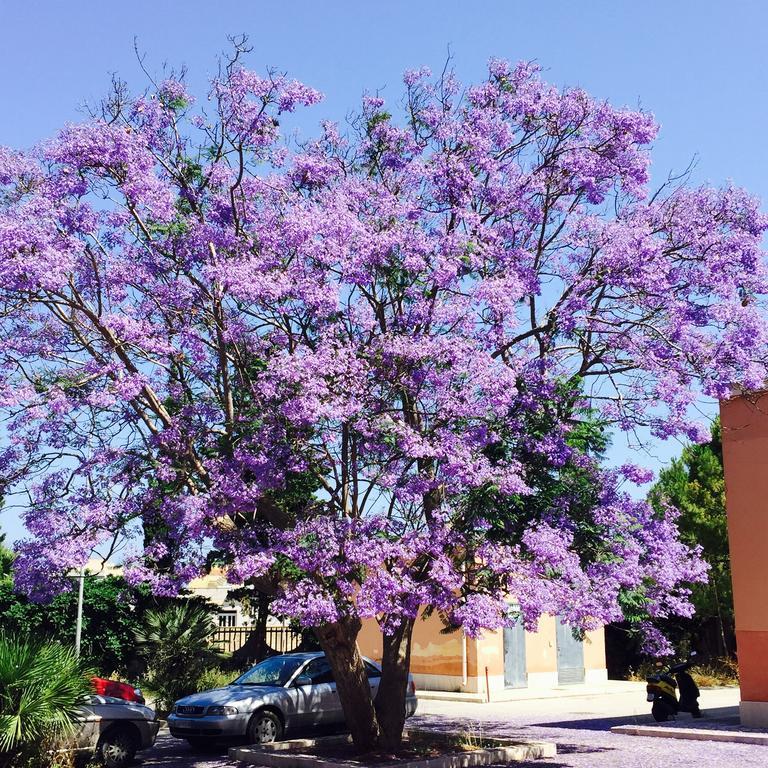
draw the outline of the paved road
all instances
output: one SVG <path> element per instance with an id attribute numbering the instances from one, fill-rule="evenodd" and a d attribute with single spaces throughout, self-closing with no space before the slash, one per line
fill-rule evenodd
<path id="1" fill-rule="evenodd" d="M 465 705 L 460 709 L 457 703 L 425 702 L 414 724 L 436 728 L 475 732 L 490 735 L 543 739 L 557 742 L 558 757 L 519 765 L 558 768 L 699 768 L 711 766 L 721 768 L 765 768 L 768 764 L 768 746 L 625 736 L 610 732 L 610 727 L 621 724 L 653 724 L 644 695 L 644 685 L 640 684 L 636 692 L 554 699 L 521 701 L 481 705 Z M 714 689 L 702 691 L 701 707 L 720 721 L 726 716 L 736 720 L 739 698 L 737 689 Z M 706 718 L 696 722 L 699 727 L 706 727 Z"/>
<path id="2" fill-rule="evenodd" d="M 236 764 L 227 759 L 227 750 L 223 747 L 210 752 L 202 753 L 191 749 L 186 742 L 172 737 L 166 731 L 160 733 L 153 749 L 142 753 L 137 757 L 135 768 L 222 768 L 226 767 L 231 768 Z"/>
<path id="3" fill-rule="evenodd" d="M 420 702 L 420 714 L 410 722 L 414 725 L 487 735 L 545 739 L 558 743 L 558 757 L 517 765 L 533 768 L 701 768 L 706 765 L 721 768 L 765 768 L 768 764 L 768 747 L 750 745 L 623 736 L 611 733 L 609 729 L 612 725 L 651 722 L 641 685 L 636 692 L 518 701 L 482 705 L 456 702 L 428 701 Z M 225 750 L 204 754 L 193 752 L 185 743 L 161 734 L 154 749 L 143 754 L 136 768 L 233 768 L 234 764 L 227 759 Z M 735 716 L 739 692 L 734 689 L 703 691 L 701 700 L 702 708 L 718 714 Z"/>

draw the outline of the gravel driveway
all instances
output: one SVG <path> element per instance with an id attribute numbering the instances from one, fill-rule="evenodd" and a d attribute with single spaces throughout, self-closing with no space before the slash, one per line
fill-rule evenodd
<path id="1" fill-rule="evenodd" d="M 609 729 L 612 725 L 651 722 L 642 690 L 639 697 L 634 693 L 519 701 L 485 705 L 456 702 L 420 701 L 420 714 L 409 722 L 417 726 L 487 735 L 534 738 L 555 741 L 558 746 L 558 757 L 519 765 L 529 768 L 698 768 L 705 766 L 724 768 L 765 768 L 768 764 L 768 746 L 625 736 L 611 733 Z M 136 768 L 231 768 L 237 764 L 228 760 L 225 749 L 207 753 L 195 752 L 184 742 L 165 734 L 161 734 L 153 750 L 142 753 Z M 734 716 L 739 691 L 732 689 L 723 691 L 703 691 L 701 700 L 702 708 L 720 716 Z M 704 719 L 696 722 L 698 727 L 708 727 Z"/>

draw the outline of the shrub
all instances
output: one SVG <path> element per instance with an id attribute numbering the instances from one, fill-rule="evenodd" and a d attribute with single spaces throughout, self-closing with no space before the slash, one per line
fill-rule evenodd
<path id="1" fill-rule="evenodd" d="M 145 612 L 156 605 L 147 588 L 129 586 L 122 577 L 111 575 L 100 577 L 90 575 L 85 578 L 81 654 L 101 675 L 109 677 L 114 674 L 130 678 L 135 677 L 134 631 L 142 626 Z M 15 589 L 8 566 L 3 565 L 5 556 L 0 544 L 0 626 L 15 634 L 29 634 L 68 644 L 74 639 L 74 621 L 77 610 L 77 588 L 59 595 L 46 604 L 35 603 Z"/>
<path id="2" fill-rule="evenodd" d="M 708 663 L 695 666 L 691 671 L 691 675 L 699 687 L 739 686 L 739 678 L 738 665 L 735 660 L 729 657 L 723 657 L 714 659 Z"/>
<path id="3" fill-rule="evenodd" d="M 147 664 L 147 672 L 144 687 L 156 694 L 155 707 L 159 712 L 168 712 L 176 699 L 197 691 L 197 683 L 201 675 L 220 660 L 221 654 L 212 642 L 213 626 L 209 609 L 187 601 L 181 601 L 162 610 L 146 612 L 144 627 L 136 631 L 135 636 L 140 652 Z"/>
<path id="4" fill-rule="evenodd" d="M 217 666 L 211 667 L 203 671 L 196 683 L 196 691 L 202 691 L 223 687 L 231 683 L 239 674 L 239 672 L 228 671 Z"/>
<path id="5" fill-rule="evenodd" d="M 735 686 L 739 684 L 738 667 L 736 661 L 728 657 L 714 659 L 708 663 L 695 665 L 690 669 L 690 673 L 695 683 L 701 688 L 727 686 Z M 655 662 L 647 661 L 639 665 L 636 670 L 631 669 L 627 679 L 634 681 L 642 682 L 646 680 L 647 676 L 657 673 L 660 668 Z"/>
<path id="6" fill-rule="evenodd" d="M 32 757 L 52 741 L 71 735 L 76 729 L 75 719 L 80 699 L 89 689 L 90 670 L 86 670 L 72 649 L 56 642 L 36 641 L 26 637 L 12 636 L 0 632 L 0 766 L 7 766 L 18 760 Z"/>

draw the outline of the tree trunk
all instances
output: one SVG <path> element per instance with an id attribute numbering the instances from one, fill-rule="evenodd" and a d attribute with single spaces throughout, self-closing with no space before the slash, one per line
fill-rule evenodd
<path id="1" fill-rule="evenodd" d="M 254 663 L 262 660 L 268 656 L 271 650 L 267 643 L 267 626 L 271 601 L 271 596 L 258 591 L 257 603 L 258 607 L 253 629 L 243 646 L 233 652 L 233 659 L 239 663 Z"/>
<path id="2" fill-rule="evenodd" d="M 712 584 L 715 598 L 717 613 L 717 620 L 719 632 L 719 641 L 721 649 L 719 655 L 724 658 L 728 656 L 728 649 L 726 641 L 722 611 L 718 588 L 717 584 L 717 580 L 720 574 L 719 572 L 715 572 L 712 578 Z"/>
<path id="3" fill-rule="evenodd" d="M 395 752 L 400 749 L 405 722 L 405 700 L 407 692 L 410 661 L 412 633 L 414 624 L 413 620 L 404 620 L 392 634 L 383 634 L 382 676 L 375 703 L 375 707 L 381 732 L 379 742 L 381 748 L 388 752 Z"/>
<path id="4" fill-rule="evenodd" d="M 378 746 L 379 728 L 376 711 L 371 696 L 370 685 L 365 667 L 357 646 L 356 640 L 361 627 L 361 621 L 357 618 L 344 618 L 337 622 L 316 627 L 315 631 L 321 646 L 325 652 L 333 672 L 344 715 L 355 746 L 362 752 L 372 751 Z"/>

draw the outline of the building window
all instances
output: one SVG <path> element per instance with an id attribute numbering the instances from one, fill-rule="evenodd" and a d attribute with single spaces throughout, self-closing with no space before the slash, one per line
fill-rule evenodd
<path id="1" fill-rule="evenodd" d="M 223 612 L 218 614 L 218 627 L 233 627 L 237 625 L 237 616 L 236 612 L 232 611 L 233 612 Z"/>

